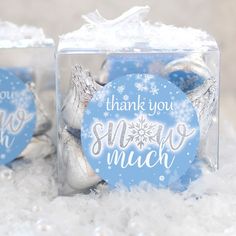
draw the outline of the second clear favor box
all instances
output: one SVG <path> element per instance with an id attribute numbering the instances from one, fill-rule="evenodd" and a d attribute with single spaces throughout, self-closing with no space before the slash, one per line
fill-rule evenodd
<path id="1" fill-rule="evenodd" d="M 42 29 L 31 26 L 18 26 L 9 22 L 0 22 L 0 165 L 6 165 L 11 168 L 13 161 L 22 159 L 28 163 L 34 160 L 49 156 L 56 150 L 52 141 L 53 134 L 52 130 L 54 113 L 54 97 L 55 91 L 54 68 L 54 51 L 55 47 L 52 39 L 46 37 Z"/>
<path id="2" fill-rule="evenodd" d="M 193 182 L 209 171 L 215 171 L 218 167 L 218 110 L 219 88 L 219 51 L 216 41 L 205 32 L 190 28 L 179 28 L 158 23 L 152 24 L 143 19 L 150 10 L 147 6 L 133 8 L 114 20 L 106 20 L 96 11 L 82 17 L 88 22 L 78 30 L 67 34 L 60 37 L 56 58 L 57 68 L 57 116 L 59 193 L 65 195 L 89 191 L 101 183 L 113 188 L 122 185 L 128 188 L 142 184 L 150 184 L 158 188 L 167 188 L 173 191 L 184 191 Z"/>

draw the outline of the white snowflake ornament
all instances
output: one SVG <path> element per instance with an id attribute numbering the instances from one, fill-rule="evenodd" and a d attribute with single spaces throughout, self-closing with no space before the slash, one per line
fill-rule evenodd
<path id="1" fill-rule="evenodd" d="M 139 149 L 142 150 L 145 145 L 151 143 L 149 142 L 155 141 L 154 137 L 155 137 L 152 132 L 153 132 L 153 127 L 154 129 L 155 125 L 148 121 L 142 116 L 138 118 L 139 119 L 135 122 L 131 122 L 129 125 L 129 134 L 127 140 L 130 142 L 134 142 Z"/>

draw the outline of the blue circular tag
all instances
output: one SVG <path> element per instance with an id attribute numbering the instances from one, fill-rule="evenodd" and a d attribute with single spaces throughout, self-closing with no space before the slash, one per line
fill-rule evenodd
<path id="1" fill-rule="evenodd" d="M 32 93 L 24 83 L 17 77 L 14 74 L 4 70 L 0 70 L 0 164 L 6 164 L 10 162 L 16 158 L 24 149 L 30 141 L 32 137 L 34 131 L 36 119 L 36 110 L 34 101 L 34 97 Z"/>
<path id="2" fill-rule="evenodd" d="M 186 95 L 177 87 L 169 81 L 158 76 L 147 74 L 131 74 L 116 79 L 109 83 L 96 93 L 88 105 L 83 118 L 81 133 L 81 140 L 84 153 L 95 172 L 106 181 L 113 186 L 119 183 L 129 186 L 143 182 L 148 182 L 160 187 L 167 187 L 182 177 L 190 167 L 196 156 L 199 143 L 199 126 L 196 112 Z"/>

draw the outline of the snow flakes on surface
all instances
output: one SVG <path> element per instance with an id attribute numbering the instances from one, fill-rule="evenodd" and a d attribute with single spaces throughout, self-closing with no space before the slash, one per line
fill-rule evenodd
<path id="1" fill-rule="evenodd" d="M 153 81 L 155 78 L 155 76 L 147 74 L 136 74 L 138 82 L 135 83 L 135 87 L 136 87 L 138 91 L 142 92 L 149 91 L 152 96 L 153 94 L 153 96 L 158 94 L 159 90 L 156 85 Z"/>
<path id="2" fill-rule="evenodd" d="M 91 101 L 95 103 L 98 103 L 98 106 L 101 107 L 103 106 L 106 100 L 106 99 L 110 92 L 110 87 L 107 86 L 106 89 L 100 90 L 99 89 L 96 93 L 96 97 L 95 95 L 94 97 Z"/>
<path id="3" fill-rule="evenodd" d="M 157 88 L 154 84 L 152 87 L 151 85 L 151 88 L 150 92 L 153 96 L 158 94 L 159 90 L 159 88 Z"/>
<path id="4" fill-rule="evenodd" d="M 62 35 L 60 39 L 58 50 L 62 50 L 74 48 L 77 49 L 96 50 L 105 50 L 116 51 L 123 50 L 128 51 L 132 50 L 137 51 L 145 49 L 148 50 L 183 50 L 187 49 L 194 50 L 202 50 L 217 49 L 217 45 L 214 39 L 205 32 L 197 29 L 189 28 L 180 28 L 170 25 L 166 25 L 159 23 L 152 24 L 144 19 L 151 9 L 147 6 L 141 7 L 134 7 L 117 18 L 113 20 L 108 20 L 102 17 L 98 11 L 93 12 L 83 16 L 87 23 L 82 26 L 79 30 Z"/>
<path id="5" fill-rule="evenodd" d="M 188 124 L 191 120 L 194 115 L 195 111 L 193 107 L 189 105 L 189 101 L 188 100 L 184 100 L 179 102 L 175 102 L 173 103 L 174 109 L 170 113 L 173 118 L 175 118 L 176 122 L 181 123 L 181 122 L 184 123 Z"/>
<path id="6" fill-rule="evenodd" d="M 156 126 L 147 120 L 142 116 L 135 121 L 136 122 L 131 122 L 129 125 L 129 130 L 130 130 L 127 141 L 128 140 L 130 142 L 134 142 L 141 151 L 146 144 L 150 144 L 150 142 L 155 140 L 154 137 L 153 132 L 153 128 Z"/>
<path id="7" fill-rule="evenodd" d="M 123 85 L 119 86 L 118 85 L 117 92 L 121 94 L 124 92 L 125 88 L 125 86 Z"/>
<path id="8" fill-rule="evenodd" d="M 135 87 L 136 87 L 138 91 L 143 92 L 144 91 L 148 91 L 148 87 L 143 83 L 139 82 L 141 83 L 135 83 Z"/>

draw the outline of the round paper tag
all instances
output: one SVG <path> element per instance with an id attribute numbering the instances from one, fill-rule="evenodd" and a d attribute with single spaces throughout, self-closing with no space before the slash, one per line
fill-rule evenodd
<path id="1" fill-rule="evenodd" d="M 35 127 L 36 117 L 36 110 L 33 95 L 26 85 L 17 77 L 14 74 L 4 70 L 0 70 L 0 164 L 6 164 L 10 162 L 16 158 L 24 149 L 30 141 Z"/>
<path id="2" fill-rule="evenodd" d="M 185 94 L 177 87 L 172 83 L 167 80 L 160 77 L 147 74 L 131 74 L 116 79 L 109 83 L 96 93 L 88 105 L 83 118 L 81 133 L 81 138 L 83 150 L 91 166 L 98 175 L 110 184 L 114 186 L 120 183 L 129 186 L 143 182 L 148 182 L 160 187 L 166 187 L 177 181 L 180 177 L 184 175 L 196 157 L 199 141 L 199 127 L 197 115 L 191 103 Z"/>

